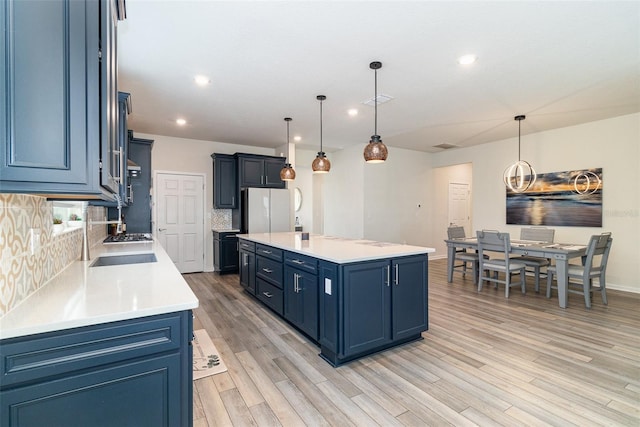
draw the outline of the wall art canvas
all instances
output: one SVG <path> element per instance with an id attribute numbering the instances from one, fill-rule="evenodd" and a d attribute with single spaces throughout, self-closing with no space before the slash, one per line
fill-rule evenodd
<path id="1" fill-rule="evenodd" d="M 602 227 L 602 193 L 603 189 L 602 168 L 590 169 L 538 174 L 536 181 L 529 189 L 522 193 L 516 193 L 507 188 L 506 193 L 506 224 L 552 226 Z"/>

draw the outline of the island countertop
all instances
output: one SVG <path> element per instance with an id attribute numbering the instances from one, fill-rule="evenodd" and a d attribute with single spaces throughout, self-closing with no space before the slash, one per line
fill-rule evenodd
<path id="1" fill-rule="evenodd" d="M 380 242 L 368 240 L 310 234 L 309 240 L 302 240 L 301 232 L 282 232 L 280 233 L 267 233 L 237 234 L 238 238 L 254 242 L 336 263 L 341 264 L 395 257 L 425 254 L 435 252 L 434 248 L 416 246 L 394 243 Z"/>
<path id="2" fill-rule="evenodd" d="M 198 300 L 185 281 L 168 255 L 157 241 L 152 242 L 100 245 L 91 248 L 92 259 L 88 261 L 76 261 L 45 284 L 16 307 L 0 318 L 0 339 L 16 337 L 155 315 L 192 309 L 198 307 Z M 135 254 L 133 253 L 155 253 L 158 262 L 94 267 L 90 266 L 98 256 Z"/>

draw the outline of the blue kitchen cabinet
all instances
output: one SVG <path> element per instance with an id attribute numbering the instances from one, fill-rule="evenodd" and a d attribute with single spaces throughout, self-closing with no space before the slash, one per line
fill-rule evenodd
<path id="1" fill-rule="evenodd" d="M 318 293 L 317 260 L 314 258 L 304 256 L 290 252 L 286 252 L 285 257 L 284 281 L 283 285 L 284 293 L 284 306 L 283 317 L 315 341 L 318 341 Z"/>
<path id="2" fill-rule="evenodd" d="M 238 240 L 239 248 L 239 277 L 240 283 L 246 291 L 253 295 L 256 295 L 256 283 L 255 260 L 255 243 L 240 239 Z"/>
<path id="3" fill-rule="evenodd" d="M 234 209 L 238 208 L 237 164 L 236 158 L 232 155 L 214 153 L 211 156 L 213 160 L 213 178 L 214 200 L 214 208 L 219 209 Z"/>
<path id="4" fill-rule="evenodd" d="M 0 132 L 5 143 L 0 150 L 0 192 L 36 193 L 69 198 L 114 200 L 113 194 L 119 192 L 118 110 L 116 44 L 116 28 L 119 9 L 113 0 L 87 1 L 58 0 L 44 1 L 24 1 L 8 0 L 0 3 L 0 46 L 4 47 L 0 60 L 0 81 L 3 85 L 0 95 Z"/>
<path id="5" fill-rule="evenodd" d="M 129 144 L 128 121 L 128 116 L 131 112 L 131 94 L 124 92 L 118 92 L 118 131 L 117 136 L 119 152 L 117 158 L 118 170 L 117 170 L 119 195 L 121 199 L 122 206 L 128 206 L 130 199 L 130 188 L 129 175 L 127 171 L 127 160 L 129 157 Z"/>
<path id="6" fill-rule="evenodd" d="M 255 155 L 242 153 L 236 153 L 238 172 L 238 188 L 250 187 L 267 188 L 285 188 L 285 181 L 280 180 L 280 172 L 285 163 L 285 157 Z"/>
<path id="7" fill-rule="evenodd" d="M 335 263 L 306 254 L 281 249 L 240 238 L 240 283 L 266 305 L 320 345 L 320 357 L 336 366 L 385 349 L 422 338 L 422 333 L 428 329 L 428 255 L 411 255 L 344 263 Z M 251 259 L 256 259 L 254 269 Z"/>
<path id="8" fill-rule="evenodd" d="M 154 140 L 135 137 L 133 132 L 129 131 L 129 152 L 128 157 L 140 167 L 140 172 L 135 176 L 129 176 L 128 186 L 129 186 L 127 197 L 129 201 L 127 209 L 123 209 L 127 226 L 127 233 L 152 233 L 152 203 L 151 196 L 152 174 L 152 151 Z"/>
<path id="9" fill-rule="evenodd" d="M 172 313 L 3 340 L 0 349 L 2 382 L 0 388 L 0 426 L 135 426 L 192 426 L 192 371 L 193 357 L 191 341 L 193 335 L 191 311 Z"/>
<path id="10" fill-rule="evenodd" d="M 396 258 L 346 264 L 321 263 L 319 279 L 321 289 L 320 296 L 320 334 L 321 356 L 336 366 L 367 354 L 421 338 L 421 333 L 428 329 L 427 272 L 427 256 L 408 256 Z"/>

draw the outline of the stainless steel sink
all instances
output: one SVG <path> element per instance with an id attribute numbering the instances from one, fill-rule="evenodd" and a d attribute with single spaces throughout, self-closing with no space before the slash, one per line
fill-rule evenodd
<path id="1" fill-rule="evenodd" d="M 118 255 L 106 256 L 102 256 L 97 258 L 90 266 L 92 267 L 107 266 L 122 265 L 127 264 L 148 263 L 157 262 L 157 259 L 154 253 L 143 253 L 139 254 Z"/>

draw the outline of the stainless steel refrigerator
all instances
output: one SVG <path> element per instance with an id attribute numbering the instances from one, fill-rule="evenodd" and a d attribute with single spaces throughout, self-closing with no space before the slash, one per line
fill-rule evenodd
<path id="1" fill-rule="evenodd" d="M 240 228 L 242 233 L 258 233 L 281 232 L 291 231 L 291 210 L 290 193 L 288 189 L 245 188 L 241 190 L 241 204 L 240 208 L 241 212 L 241 226 Z"/>

